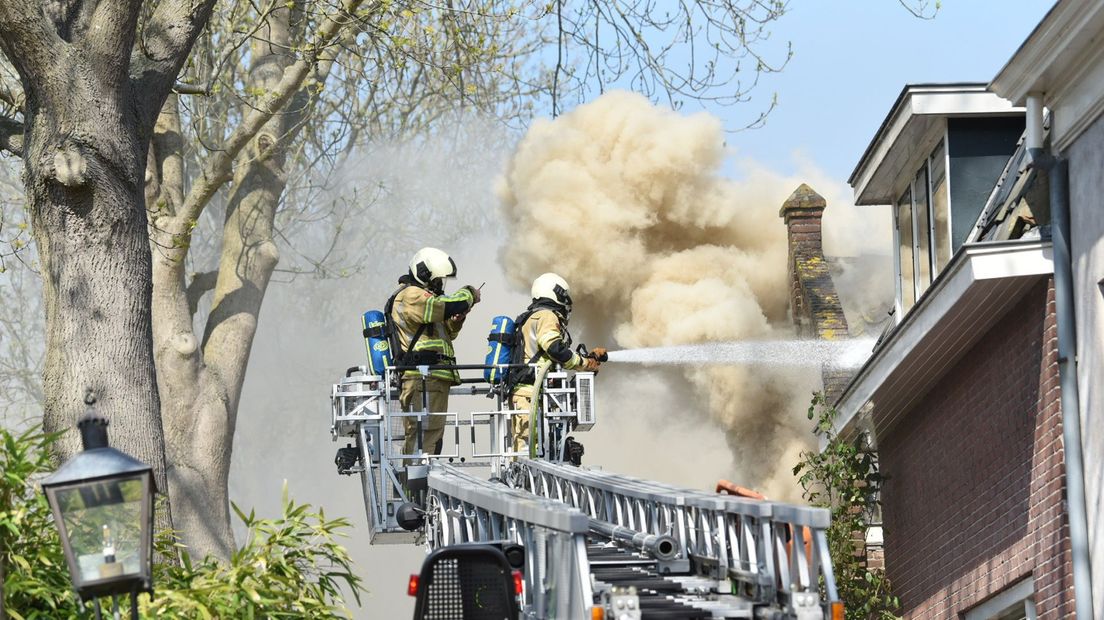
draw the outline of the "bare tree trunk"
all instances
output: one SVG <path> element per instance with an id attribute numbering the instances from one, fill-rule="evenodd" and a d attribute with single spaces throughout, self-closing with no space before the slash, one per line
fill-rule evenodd
<path id="1" fill-rule="evenodd" d="M 155 260 L 155 343 L 169 458 L 169 482 L 174 502 L 174 518 L 192 555 L 228 558 L 233 550 L 228 491 L 230 461 L 239 402 L 262 301 L 279 254 L 273 239 L 274 219 L 286 182 L 283 170 L 287 140 L 300 114 L 284 112 L 267 120 L 238 156 L 223 232 L 223 243 L 211 310 L 202 343 L 196 341 L 191 320 L 195 299 L 189 300 L 180 261 L 167 255 Z M 274 11 L 252 45 L 251 86 L 266 92 L 275 91 L 295 59 L 291 54 L 291 28 L 296 12 L 285 7 Z M 179 132 L 179 120 L 166 105 L 153 150 L 174 153 L 172 125 Z M 163 177 L 175 178 L 179 166 L 173 161 L 154 162 Z M 179 198 L 161 190 L 167 204 L 182 204 Z M 177 229 L 190 223 L 176 221 Z"/>
<path id="2" fill-rule="evenodd" d="M 338 52 L 355 37 L 357 22 L 347 17 L 355 14 L 364 0 L 343 0 L 341 7 L 305 36 L 301 1 L 274 7 L 251 42 L 249 90 L 266 94 L 242 111 L 242 119 L 217 151 L 208 156 L 186 196 L 178 103 L 169 97 L 158 122 L 149 155 L 146 190 L 151 222 L 150 239 L 153 250 L 154 346 L 166 439 L 169 483 L 175 521 L 192 556 L 229 558 L 234 548 L 229 509 L 228 476 L 239 402 L 261 304 L 279 255 L 273 239 L 275 216 L 287 183 L 284 169 L 288 147 L 297 137 L 310 104 L 307 89 L 323 84 Z M 228 201 L 219 271 L 185 280 L 184 264 L 196 220 L 219 188 L 232 179 L 233 185 Z M 201 343 L 196 337 L 192 320 L 199 297 L 213 287 L 214 298 Z"/>
<path id="3" fill-rule="evenodd" d="M 44 368 L 45 429 L 50 432 L 72 429 L 85 407 L 83 400 L 87 389 L 96 392 L 98 411 L 109 419 L 115 432 L 109 433 L 112 445 L 153 466 L 159 489 L 167 489 L 159 402 L 151 346 L 151 284 L 150 253 L 141 180 L 146 145 L 139 132 L 133 108 L 117 90 L 104 88 L 83 62 L 71 62 L 59 57 L 52 81 L 58 86 L 28 97 L 27 142 L 24 152 L 24 181 L 42 268 L 47 340 Z M 63 459 L 80 449 L 77 433 L 69 432 L 58 445 Z"/>
<path id="4" fill-rule="evenodd" d="M 178 103 L 170 97 L 158 123 L 149 157 L 146 190 L 151 222 L 150 238 L 154 253 L 154 344 L 168 453 L 168 475 L 175 520 L 192 556 L 229 558 L 234 547 L 229 511 L 228 480 L 236 417 L 260 307 L 279 254 L 273 241 L 274 218 L 286 183 L 283 170 L 288 144 L 297 136 L 305 109 L 304 88 L 323 82 L 336 54 L 355 34 L 353 15 L 364 0 L 343 0 L 342 7 L 311 32 L 312 41 L 305 45 L 299 2 L 274 7 L 252 42 L 250 88 L 265 94 L 249 109 L 219 150 L 209 155 L 185 196 Z M 184 264 L 195 222 L 216 192 L 231 178 L 234 183 L 228 203 L 219 271 L 185 281 Z M 216 294 L 201 344 L 196 337 L 191 320 L 200 296 L 213 287 Z M 291 50 L 306 49 L 297 59 Z"/>
<path id="5" fill-rule="evenodd" d="M 18 154 L 23 157 L 26 197 L 41 262 L 46 320 L 46 356 L 43 375 L 44 426 L 47 431 L 71 430 L 83 409 L 86 390 L 95 391 L 98 411 L 110 421 L 112 445 L 150 464 L 160 491 L 168 491 L 163 431 L 153 358 L 151 314 L 152 272 L 143 187 L 146 154 L 155 119 L 197 35 L 207 20 L 214 0 L 162 0 L 146 17 L 143 45 L 136 47 L 138 19 L 143 0 L 65 2 L 61 0 L 0 0 L 0 48 L 19 73 L 26 99 Z M 71 457 L 80 447 L 76 432 L 68 432 L 56 446 L 61 458 Z M 159 514 L 159 525 L 172 525 L 168 510 Z M 13 120 L 1 123 L 11 131 Z"/>
<path id="6" fill-rule="evenodd" d="M 162 396 L 162 417 L 165 427 L 169 488 L 173 500 L 174 522 L 191 554 L 199 559 L 210 554 L 226 559 L 234 550 L 225 480 L 220 477 L 219 457 L 229 461 L 229 454 L 219 454 L 218 448 L 229 432 L 226 424 L 225 395 L 218 378 L 204 366 L 192 325 L 192 313 L 184 281 L 182 240 L 191 224 L 176 217 L 176 211 L 183 202 L 184 175 L 183 146 L 177 97 L 170 95 L 158 120 L 149 154 L 149 171 L 147 175 L 147 200 L 151 216 L 150 242 L 153 248 L 153 343 L 158 372 L 158 389 Z"/>

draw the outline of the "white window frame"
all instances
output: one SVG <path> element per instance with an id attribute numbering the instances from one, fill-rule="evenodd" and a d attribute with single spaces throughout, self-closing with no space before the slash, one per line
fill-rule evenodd
<path id="1" fill-rule="evenodd" d="M 943 147 L 943 152 L 944 182 L 946 186 L 947 204 L 947 214 L 946 235 L 948 246 L 948 264 L 956 251 L 953 233 L 954 229 L 953 224 L 954 213 L 952 199 L 951 174 L 950 176 L 951 165 L 949 153 L 949 124 L 944 122 L 944 134 L 942 139 Z"/>
<path id="2" fill-rule="evenodd" d="M 910 190 L 913 233 L 912 237 L 913 255 L 913 265 L 914 305 L 919 301 L 923 293 L 927 291 L 934 279 L 934 274 L 931 268 L 931 221 L 932 217 L 931 204 L 929 154 L 922 165 L 912 174 L 909 184 Z M 925 183 L 923 189 L 926 194 L 926 203 L 925 213 L 928 223 L 928 282 L 922 284 L 920 277 L 920 261 L 919 224 L 917 214 L 917 196 L 915 179 L 920 173 L 922 169 L 925 174 Z"/>
<path id="3" fill-rule="evenodd" d="M 895 323 L 899 324 L 902 321 L 904 313 L 903 300 L 903 275 L 901 267 L 901 249 L 900 226 L 899 215 L 897 209 L 897 201 L 896 199 L 890 207 L 893 215 L 893 238 L 894 242 L 893 247 L 894 266 L 895 276 L 895 311 L 894 313 Z M 1104 280 L 1102 280 L 1102 292 L 1104 292 Z"/>
<path id="4" fill-rule="evenodd" d="M 916 276 L 917 272 L 916 232 L 917 228 L 915 213 L 915 203 L 912 188 L 911 180 L 891 206 L 894 225 L 894 255 L 896 276 L 895 281 L 895 321 L 898 325 L 903 319 L 904 315 L 914 307 L 919 300 L 917 280 Z M 904 307 L 903 298 L 904 291 L 901 250 L 900 220 L 899 205 L 905 191 L 909 194 L 910 227 L 912 255 L 912 276 L 913 298 L 912 303 L 906 311 Z"/>
<path id="5" fill-rule="evenodd" d="M 976 606 L 965 613 L 963 620 L 994 620 L 1014 609 L 1018 605 L 1022 605 L 1027 620 L 1037 620 L 1037 616 L 1033 597 L 1034 593 L 1033 577 L 1030 576 L 1013 585 L 986 601 Z"/>
<path id="6" fill-rule="evenodd" d="M 913 261 L 913 274 L 912 281 L 914 306 L 939 275 L 937 267 L 936 225 L 932 171 L 932 158 L 941 141 L 943 146 L 943 166 L 947 195 L 947 218 L 946 231 L 947 241 L 950 245 L 949 251 L 953 256 L 953 211 L 950 201 L 950 163 L 949 158 L 948 131 L 945 126 L 942 136 L 931 148 L 919 167 L 909 177 L 907 188 L 896 194 L 903 194 L 906 190 L 910 196 L 912 261 Z M 928 271 L 929 281 L 922 284 L 920 280 L 919 224 L 917 216 L 917 201 L 915 181 L 922 169 L 925 173 L 925 184 L 926 200 Z M 894 225 L 895 297 L 895 308 L 896 322 L 900 323 L 905 313 L 903 306 L 903 275 L 901 269 L 901 243 L 898 198 L 892 205 Z"/>
<path id="7" fill-rule="evenodd" d="M 937 260 L 938 250 L 936 246 L 936 233 L 937 229 L 935 207 L 935 189 L 933 185 L 933 170 L 932 163 L 934 152 L 942 142 L 943 148 L 943 173 L 947 196 L 947 224 L 946 237 L 948 245 L 948 256 L 953 256 L 953 244 L 951 219 L 953 215 L 950 203 L 950 189 L 949 160 L 946 131 L 945 135 L 932 149 L 925 161 L 928 169 L 927 182 L 929 220 L 929 254 L 930 272 L 933 282 L 938 276 Z"/>

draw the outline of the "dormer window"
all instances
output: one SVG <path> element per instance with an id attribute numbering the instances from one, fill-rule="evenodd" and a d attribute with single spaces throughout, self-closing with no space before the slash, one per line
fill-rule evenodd
<path id="1" fill-rule="evenodd" d="M 906 86 L 848 182 L 855 188 L 856 205 L 890 205 L 894 222 L 897 320 L 901 320 L 931 286 L 973 229 L 990 191 L 998 179 L 1024 128 L 1024 111 L 987 91 L 984 84 L 932 84 Z"/>

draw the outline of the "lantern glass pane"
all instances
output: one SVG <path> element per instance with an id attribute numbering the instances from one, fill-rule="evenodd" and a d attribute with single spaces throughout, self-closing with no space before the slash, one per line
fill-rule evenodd
<path id="1" fill-rule="evenodd" d="M 133 477 L 81 485 L 57 490 L 57 499 L 59 510 L 65 522 L 65 530 L 79 571 L 81 583 L 139 575 L 142 569 L 143 477 Z"/>

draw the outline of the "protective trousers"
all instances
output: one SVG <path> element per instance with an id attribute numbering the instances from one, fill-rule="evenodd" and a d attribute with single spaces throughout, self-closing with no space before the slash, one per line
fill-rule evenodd
<path id="1" fill-rule="evenodd" d="M 530 396 L 516 394 L 512 396 L 511 403 L 512 408 L 516 410 L 521 410 L 525 413 L 513 415 L 512 419 L 512 438 L 513 451 L 520 452 L 528 450 L 529 428 L 529 413 L 532 401 Z"/>
<path id="2" fill-rule="evenodd" d="M 423 437 L 422 446 L 424 453 L 440 455 L 446 417 L 442 415 L 430 415 L 423 423 Z M 429 412 L 446 412 L 448 408 L 448 399 L 451 382 L 429 376 L 425 381 Z M 419 412 L 423 410 L 422 389 L 422 377 L 403 377 L 400 402 L 404 412 Z M 416 446 L 417 423 L 416 418 L 404 417 L 404 454 L 413 454 Z"/>

